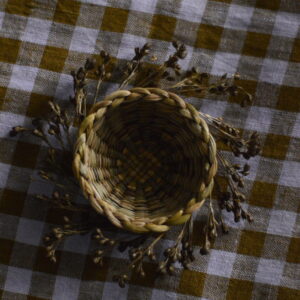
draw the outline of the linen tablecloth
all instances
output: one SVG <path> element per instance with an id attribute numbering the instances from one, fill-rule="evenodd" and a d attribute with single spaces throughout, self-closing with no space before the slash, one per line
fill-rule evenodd
<path id="1" fill-rule="evenodd" d="M 292 300 L 300 299 L 300 67 L 300 0 L 137 0 L 127 1 L 105 0 L 48 0 L 0 0 L 0 7 L 0 205 L 0 299 L 71 299 L 213 299 L 271 299 Z M 197 261 L 192 264 L 190 270 L 176 269 L 176 276 L 155 278 L 154 274 L 142 279 L 134 277 L 126 288 L 122 289 L 112 280 L 112 275 L 126 267 L 126 257 L 114 251 L 107 256 L 103 270 L 94 265 L 89 255 L 90 236 L 70 238 L 61 248 L 57 265 L 46 260 L 41 237 L 57 219 L 57 212 L 33 196 L 38 192 L 50 192 L 49 187 L 31 180 L 39 158 L 45 151 L 45 146 L 32 138 L 9 137 L 8 132 L 12 126 L 29 124 L 31 119 L 47 111 L 47 102 L 52 99 L 60 101 L 67 100 L 72 91 L 71 70 L 76 69 L 91 55 L 97 56 L 102 48 L 123 62 L 133 57 L 133 48 L 150 42 L 160 62 L 173 51 L 170 42 L 175 39 L 187 45 L 188 55 L 182 64 L 184 69 L 194 66 L 213 75 L 241 73 L 240 84 L 254 95 L 254 105 L 242 109 L 231 97 L 219 98 L 187 99 L 199 109 L 216 117 L 220 116 L 246 133 L 256 130 L 261 136 L 262 154 L 250 160 L 251 170 L 246 182 L 247 205 L 255 220 L 252 224 L 234 222 L 225 214 L 231 228 L 230 234 L 218 237 L 209 256 L 199 256 L 199 242 L 196 248 Z M 101 90 L 104 95 L 116 87 L 114 82 L 106 82 Z M 171 235 L 163 244 L 171 244 Z"/>

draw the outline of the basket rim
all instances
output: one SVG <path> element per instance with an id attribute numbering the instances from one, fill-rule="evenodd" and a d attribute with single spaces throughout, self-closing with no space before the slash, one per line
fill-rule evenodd
<path id="1" fill-rule="evenodd" d="M 193 105 L 185 101 L 176 94 L 157 88 L 144 88 L 138 87 L 127 90 L 118 90 L 105 97 L 104 100 L 93 105 L 87 116 L 82 122 L 79 129 L 77 141 L 74 148 L 73 170 L 85 197 L 88 198 L 93 208 L 99 213 L 105 216 L 117 227 L 138 233 L 155 232 L 163 232 L 168 230 L 170 226 L 184 223 L 191 217 L 192 213 L 201 208 L 204 203 L 206 198 L 211 194 L 214 183 L 214 177 L 217 171 L 216 144 L 205 121 L 200 117 L 199 113 Z M 200 185 L 197 200 L 195 197 L 189 200 L 185 208 L 178 210 L 175 214 L 166 216 L 157 217 L 152 219 L 132 218 L 119 212 L 118 209 L 100 197 L 90 184 L 87 176 L 85 173 L 86 165 L 85 167 L 86 144 L 87 138 L 92 131 L 94 123 L 102 119 L 109 110 L 125 103 L 135 101 L 142 101 L 163 102 L 177 109 L 182 116 L 195 124 L 195 130 L 203 146 L 203 156 L 205 160 L 205 165 L 206 175 Z"/>

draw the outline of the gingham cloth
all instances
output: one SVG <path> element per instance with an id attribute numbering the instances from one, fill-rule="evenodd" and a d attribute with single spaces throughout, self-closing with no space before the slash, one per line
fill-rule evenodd
<path id="1" fill-rule="evenodd" d="M 300 299 L 300 69 L 300 0 L 134 0 L 130 1 L 102 0 L 58 0 L 0 0 L 0 186 L 1 190 L 0 215 L 0 299 L 53 299 L 57 300 L 90 299 L 120 300 L 125 299 L 238 299 L 276 299 L 287 300 Z M 196 260 L 188 271 L 178 267 L 175 276 L 157 278 L 152 274 L 144 279 L 134 276 L 127 288 L 121 289 L 112 279 L 113 274 L 126 269 L 127 260 L 115 250 L 106 257 L 103 270 L 96 267 L 88 255 L 91 246 L 90 236 L 70 238 L 63 245 L 56 265 L 46 260 L 41 237 L 61 216 L 32 195 L 42 192 L 50 192 L 48 186 L 31 180 L 38 160 L 46 148 L 33 138 L 12 138 L 7 135 L 12 126 L 30 123 L 30 119 L 48 110 L 47 103 L 50 99 L 67 100 L 72 91 L 71 70 L 76 69 L 93 53 L 96 57 L 102 48 L 118 59 L 124 60 L 132 58 L 133 48 L 147 41 L 151 42 L 159 61 L 163 61 L 173 50 L 169 43 L 174 39 L 186 43 L 189 52 L 182 68 L 197 66 L 203 71 L 216 75 L 238 72 L 242 75 L 241 84 L 253 94 L 255 99 L 252 107 L 243 109 L 231 98 L 188 99 L 204 112 L 221 117 L 246 132 L 256 130 L 261 134 L 262 155 L 250 160 L 251 171 L 246 183 L 248 206 L 255 219 L 253 224 L 235 223 L 225 215 L 232 228 L 230 234 L 219 237 L 209 255 L 201 257 L 198 253 L 200 242 L 196 240 Z M 102 93 L 108 93 L 115 88 L 114 82 L 103 84 Z M 163 243 L 170 244 L 175 236 L 171 234 Z M 154 270 L 154 266 L 148 263 L 147 270 Z"/>

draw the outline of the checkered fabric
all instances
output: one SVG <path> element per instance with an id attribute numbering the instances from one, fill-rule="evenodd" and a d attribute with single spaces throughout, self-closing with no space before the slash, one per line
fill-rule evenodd
<path id="1" fill-rule="evenodd" d="M 0 299 L 53 299 L 57 300 L 90 299 L 238 299 L 274 299 L 287 300 L 300 299 L 300 82 L 300 1 L 295 0 L 95 0 L 0 0 L 0 263 Z M 246 181 L 247 206 L 255 219 L 253 224 L 235 223 L 225 214 L 225 218 L 232 228 L 229 234 L 218 238 L 208 256 L 198 256 L 188 271 L 178 266 L 175 277 L 155 277 L 152 272 L 145 280 L 134 276 L 127 287 L 122 290 L 112 279 L 113 274 L 126 269 L 127 262 L 124 255 L 114 251 L 107 256 L 102 270 L 95 266 L 88 254 L 91 246 L 90 236 L 69 238 L 60 250 L 57 264 L 52 264 L 46 259 L 41 239 L 43 234 L 60 218 L 59 213 L 38 200 L 32 195 L 42 192 L 51 193 L 51 187 L 31 180 L 39 158 L 45 153 L 46 147 L 33 138 L 8 137 L 11 126 L 30 123 L 30 119 L 48 111 L 47 102 L 52 99 L 67 100 L 72 91 L 72 79 L 70 71 L 79 67 L 89 55 L 98 56 L 101 48 L 123 61 L 132 57 L 134 48 L 150 41 L 161 62 L 173 51 L 170 42 L 174 39 L 186 43 L 189 53 L 183 64 L 183 68 L 194 66 L 213 75 L 232 74 L 237 71 L 242 75 L 241 84 L 255 96 L 254 105 L 243 110 L 231 97 L 223 98 L 187 99 L 203 112 L 222 117 L 228 122 L 247 132 L 254 130 L 261 134 L 262 155 L 250 160 L 251 172 Z M 109 93 L 116 87 L 114 82 L 105 82 L 101 93 Z M 165 246 L 170 244 L 175 235 L 171 233 L 164 241 Z M 147 270 L 154 270 L 154 265 L 148 263 Z M 201 243 L 196 238 L 197 252 Z"/>

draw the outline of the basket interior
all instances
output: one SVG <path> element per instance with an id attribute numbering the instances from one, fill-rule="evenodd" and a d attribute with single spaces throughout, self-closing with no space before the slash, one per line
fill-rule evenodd
<path id="1" fill-rule="evenodd" d="M 91 152 L 88 167 L 93 175 L 89 182 L 99 197 L 117 208 L 123 213 L 131 217 L 140 218 L 151 218 L 170 215 L 185 207 L 187 202 L 192 198 L 197 196 L 203 173 L 203 160 L 199 146 L 199 140 L 190 129 L 190 120 L 182 116 L 177 109 L 170 105 L 161 102 L 145 101 L 137 101 L 128 103 L 124 103 L 114 108 L 109 108 L 103 117 L 94 124 L 94 133 L 87 137 L 87 144 Z"/>

